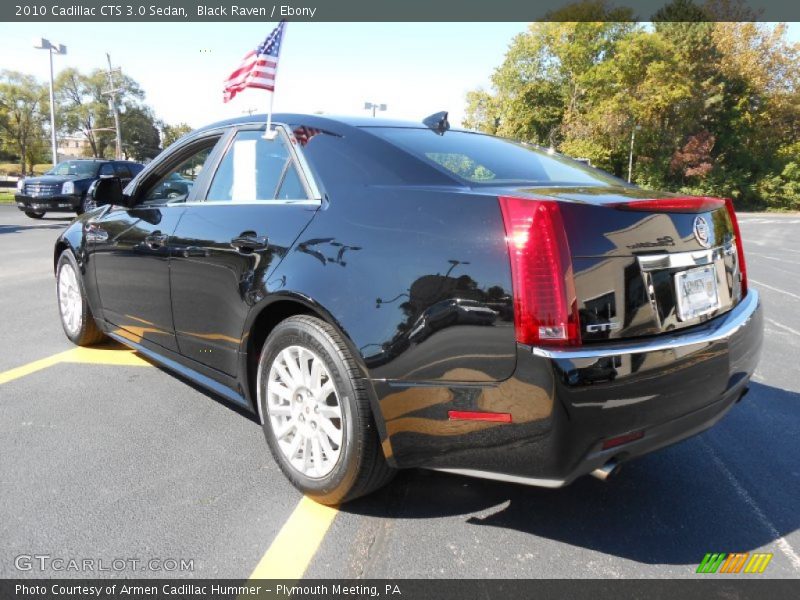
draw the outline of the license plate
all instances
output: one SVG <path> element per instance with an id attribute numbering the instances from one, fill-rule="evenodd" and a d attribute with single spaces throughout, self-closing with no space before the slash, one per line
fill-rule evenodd
<path id="1" fill-rule="evenodd" d="M 674 277 L 677 301 L 677 312 L 679 320 L 684 321 L 690 320 L 713 312 L 720 307 L 716 271 L 714 265 L 709 265 L 677 273 Z"/>

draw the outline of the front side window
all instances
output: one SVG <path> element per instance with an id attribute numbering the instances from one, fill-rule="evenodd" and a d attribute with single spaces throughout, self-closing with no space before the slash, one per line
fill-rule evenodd
<path id="1" fill-rule="evenodd" d="M 208 201 L 242 201 L 289 200 L 306 199 L 306 194 L 284 141 L 279 135 L 270 140 L 264 139 L 262 131 L 251 130 L 238 132 L 219 165 L 210 186 L 207 197 Z"/>
<path id="2" fill-rule="evenodd" d="M 149 189 L 143 196 L 142 202 L 148 204 L 155 204 L 184 202 L 191 191 L 218 139 L 214 138 L 200 143 L 198 147 L 172 168 L 153 185 Z"/>
<path id="3" fill-rule="evenodd" d="M 622 181 L 612 176 L 569 159 L 534 147 L 483 134 L 460 131 L 448 131 L 442 136 L 428 129 L 375 127 L 368 127 L 367 130 L 419 158 L 431 163 L 470 184 L 482 184 L 501 185 L 523 183 L 554 185 L 567 185 L 598 186 L 621 185 Z"/>

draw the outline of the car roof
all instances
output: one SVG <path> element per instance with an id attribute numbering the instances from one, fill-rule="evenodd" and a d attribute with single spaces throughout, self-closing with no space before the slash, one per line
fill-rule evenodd
<path id="1" fill-rule="evenodd" d="M 141 164 L 136 161 L 121 159 L 115 159 L 93 158 L 68 158 L 61 162 L 88 162 L 107 163 L 114 162 L 132 164 Z"/>
<path id="2" fill-rule="evenodd" d="M 423 130 L 426 126 L 421 121 L 379 118 L 375 118 L 364 116 L 347 116 L 292 113 L 275 113 L 272 120 L 279 123 L 301 124 L 311 127 L 316 127 L 322 129 L 328 129 L 335 133 L 339 133 L 341 129 L 345 129 L 349 127 L 356 127 L 419 128 Z M 221 121 L 204 126 L 192 132 L 194 134 L 223 127 L 237 126 L 241 125 L 266 123 L 267 114 L 252 114 Z M 466 131 L 455 127 L 450 128 L 454 131 Z"/>

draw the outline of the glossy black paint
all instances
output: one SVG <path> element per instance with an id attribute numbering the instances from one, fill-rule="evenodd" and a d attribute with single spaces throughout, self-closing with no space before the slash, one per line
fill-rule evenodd
<path id="1" fill-rule="evenodd" d="M 298 145 L 321 196 L 306 203 L 215 203 L 202 200 L 234 128 L 254 127 L 249 117 L 215 125 L 186 136 L 146 168 L 125 190 L 129 207 L 102 207 L 74 221 L 57 242 L 56 256 L 67 247 L 77 255 L 94 313 L 104 331 L 226 398 L 256 411 L 253 369 L 269 325 L 291 313 L 312 313 L 339 327 L 371 385 L 373 407 L 385 454 L 392 465 L 471 469 L 529 477 L 562 484 L 611 458 L 597 448 L 603 438 L 641 427 L 649 431 L 643 440 L 626 446 L 618 458 L 631 457 L 709 426 L 740 396 L 756 364 L 761 340 L 760 309 L 756 295 L 753 315 L 735 338 L 694 346 L 684 352 L 645 350 L 576 361 L 537 355 L 515 341 L 511 272 L 498 194 L 559 200 L 571 247 L 582 322 L 610 319 L 594 291 L 611 281 L 618 329 L 593 335 L 582 331 L 587 346 L 651 339 L 665 333 L 709 331 L 739 311 L 737 268 L 730 256 L 721 261 L 732 304 L 719 314 L 683 324 L 676 321 L 671 270 L 644 275 L 638 255 L 699 250 L 692 230 L 694 215 L 670 215 L 621 211 L 603 205 L 613 201 L 660 196 L 623 185 L 599 189 L 468 186 L 361 128 L 376 122 L 298 115 L 276 115 L 274 120 L 297 132 Z M 209 136 L 218 143 L 184 202 L 137 208 L 137 196 L 164 175 L 169 161 L 198 139 Z M 448 420 L 448 409 L 506 412 L 514 416 L 512 425 Z M 714 246 L 731 240 L 732 230 L 725 212 L 706 215 L 714 222 Z M 667 236 L 672 245 L 654 248 L 652 241 Z"/>

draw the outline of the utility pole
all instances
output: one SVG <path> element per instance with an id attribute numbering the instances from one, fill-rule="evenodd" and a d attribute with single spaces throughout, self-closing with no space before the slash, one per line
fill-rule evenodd
<path id="1" fill-rule="evenodd" d="M 119 88 L 115 88 L 114 76 L 114 71 L 122 73 L 120 69 L 113 70 L 109 52 L 106 53 L 108 65 L 109 90 L 102 93 L 109 95 L 109 105 L 114 117 L 116 136 L 116 145 L 115 158 L 118 160 L 122 158 L 122 141 L 120 124 L 119 113 L 116 101 L 116 94 L 122 90 Z"/>

